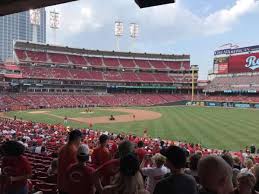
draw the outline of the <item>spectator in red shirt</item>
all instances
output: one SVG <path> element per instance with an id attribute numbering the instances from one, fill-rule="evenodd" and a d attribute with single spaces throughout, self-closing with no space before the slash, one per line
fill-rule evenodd
<path id="1" fill-rule="evenodd" d="M 78 150 L 77 154 L 77 158 L 78 162 L 76 164 L 72 164 L 68 169 L 66 173 L 68 190 L 67 190 L 69 194 L 94 194 L 94 183 L 93 174 L 95 170 L 88 165 L 87 163 L 89 159 L 89 149 L 87 145 L 81 145 Z"/>
<path id="2" fill-rule="evenodd" d="M 24 150 L 25 152 L 25 147 L 21 144 L 15 141 L 9 141 L 5 143 L 4 143 L 2 147 L 3 152 L 4 156 L 2 160 L 2 167 L 1 165 L 2 172 L 2 176 L 4 176 L 5 182 L 4 186 L 2 189 L 5 191 L 2 193 L 13 194 L 26 194 L 28 193 L 28 189 L 27 180 L 32 174 L 32 170 L 31 166 L 26 157 L 23 156 Z"/>
<path id="3" fill-rule="evenodd" d="M 59 153 L 58 162 L 58 185 L 59 193 L 61 194 L 65 194 L 67 193 L 66 184 L 66 178 L 65 173 L 69 166 L 77 162 L 77 153 L 78 147 L 79 147 L 81 142 L 82 134 L 79 130 L 74 130 L 69 133 L 69 140 L 67 144 L 62 147 Z"/>
<path id="4" fill-rule="evenodd" d="M 135 152 L 137 155 L 140 162 L 142 162 L 144 158 L 147 153 L 147 152 L 144 148 L 143 149 L 144 145 L 143 141 L 139 141 L 137 145 L 137 150 L 136 148 Z"/>
<path id="5" fill-rule="evenodd" d="M 101 166 L 103 164 L 111 159 L 111 156 L 108 148 L 107 147 L 109 139 L 109 137 L 107 135 L 103 134 L 99 137 L 99 143 L 100 145 L 96 148 L 94 150 L 92 154 L 92 163 L 97 167 Z"/>

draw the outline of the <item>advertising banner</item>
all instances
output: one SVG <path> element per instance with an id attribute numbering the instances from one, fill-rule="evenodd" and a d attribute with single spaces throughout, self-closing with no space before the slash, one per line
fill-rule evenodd
<path id="1" fill-rule="evenodd" d="M 234 56 L 230 56 L 229 59 L 228 69 L 228 73 L 235 73 L 252 72 L 258 72 L 259 70 L 259 51 L 258 53 L 246 54 Z"/>
<path id="2" fill-rule="evenodd" d="M 249 52 L 255 51 L 259 50 L 259 45 L 255 45 L 255 46 L 246 47 L 233 49 L 226 49 L 220 50 L 216 50 L 214 53 L 215 57 L 217 55 L 228 55 L 240 53 Z"/>
<path id="3" fill-rule="evenodd" d="M 250 104 L 235 104 L 235 107 L 240 108 L 250 108 Z"/>
<path id="4" fill-rule="evenodd" d="M 227 74 L 228 72 L 228 63 L 220 63 L 222 64 L 218 64 L 218 74 Z"/>

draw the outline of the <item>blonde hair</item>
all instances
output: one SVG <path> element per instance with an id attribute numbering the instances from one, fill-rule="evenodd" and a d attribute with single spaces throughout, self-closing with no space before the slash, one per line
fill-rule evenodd
<path id="1" fill-rule="evenodd" d="M 256 182 L 256 178 L 255 177 L 252 173 L 248 172 L 243 172 L 245 173 L 240 173 L 237 175 L 237 179 L 238 181 L 243 180 L 245 180 L 250 187 L 253 188 Z"/>
<path id="2" fill-rule="evenodd" d="M 253 167 L 253 161 L 251 159 L 247 159 L 246 161 L 245 159 L 245 166 L 249 169 Z"/>
<path id="3" fill-rule="evenodd" d="M 155 154 L 152 158 L 152 162 L 156 164 L 158 168 L 159 167 L 163 165 L 164 163 L 165 165 L 166 159 L 166 157 L 165 157 L 159 153 Z"/>
<path id="4" fill-rule="evenodd" d="M 239 157 L 235 156 L 234 155 L 233 160 L 235 164 L 239 164 L 239 166 L 241 162 Z"/>

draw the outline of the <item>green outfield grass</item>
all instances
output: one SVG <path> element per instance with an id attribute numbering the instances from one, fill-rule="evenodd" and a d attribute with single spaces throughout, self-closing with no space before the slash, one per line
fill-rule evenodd
<path id="1" fill-rule="evenodd" d="M 211 148 L 215 148 L 237 150 L 251 144 L 255 144 L 259 147 L 259 111 L 256 110 L 242 109 L 208 108 L 204 107 L 151 107 L 147 108 L 140 108 L 160 112 L 163 116 L 159 119 L 151 121 L 140 121 L 124 123 L 104 124 L 98 124 L 94 125 L 94 129 L 102 129 L 118 133 L 121 132 L 133 133 L 139 135 L 143 135 L 143 129 L 148 127 L 148 134 L 153 137 L 159 137 L 167 139 L 187 141 L 187 142 L 200 143 L 204 146 Z M 30 120 L 39 122 L 54 123 L 63 123 L 63 120 L 52 116 L 40 114 L 31 114 L 26 111 L 22 112 L 11 112 L 7 114 L 12 117 L 16 114 L 18 119 L 21 117 L 25 120 Z M 49 113 L 61 116 L 76 117 L 82 117 L 82 109 L 57 109 L 52 111 Z M 116 115 L 121 113 L 104 110 L 95 109 L 93 115 L 87 114 L 91 116 Z M 86 127 L 86 124 L 82 124 L 74 122 L 69 122 L 68 126 L 77 127 Z"/>

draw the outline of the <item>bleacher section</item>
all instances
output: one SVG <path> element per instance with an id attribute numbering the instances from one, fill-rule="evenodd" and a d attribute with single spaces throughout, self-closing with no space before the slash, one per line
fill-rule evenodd
<path id="1" fill-rule="evenodd" d="M 214 78 L 208 85 L 204 90 L 209 92 L 226 91 L 226 90 L 237 91 L 246 90 L 244 91 L 253 90 L 259 90 L 259 75 L 254 75 L 250 74 L 252 75 L 241 75 L 218 77 Z"/>
<path id="2" fill-rule="evenodd" d="M 38 52 L 37 50 L 37 52 L 31 51 L 24 51 L 24 54 L 28 56 L 29 57 L 24 59 L 28 59 L 26 60 L 30 61 L 34 63 L 41 62 L 45 63 L 43 62 L 47 62 L 47 53 L 42 52 Z"/>
<path id="3" fill-rule="evenodd" d="M 173 102 L 181 101 L 190 99 L 190 96 L 186 95 L 174 94 L 126 94 L 102 95 L 86 95 L 73 93 L 73 95 L 63 94 L 62 95 L 25 93 L 27 94 L 12 94 L 0 95 L 0 104 L 1 108 L 4 107 L 10 109 L 14 106 L 22 106 L 28 108 L 54 108 L 67 107 L 92 106 L 137 106 L 135 105 L 142 106 L 146 106 L 162 104 Z"/>
<path id="4" fill-rule="evenodd" d="M 84 82 L 90 82 L 84 85 L 100 85 L 104 86 L 105 84 L 114 86 L 118 85 L 131 86 L 153 86 L 157 87 L 172 88 L 166 92 L 171 93 L 174 88 L 181 88 L 190 89 L 192 80 L 191 77 L 190 55 L 175 55 L 163 54 L 141 53 L 106 51 L 79 49 L 46 44 L 38 44 L 21 41 L 17 41 L 14 46 L 14 50 L 17 69 L 8 71 L 3 75 L 8 84 L 15 81 L 11 79 L 20 79 L 15 80 L 16 84 L 22 87 L 24 83 L 32 84 L 34 88 L 36 83 L 53 83 L 53 81 L 68 81 L 64 84 L 74 87 L 69 83 L 73 82 L 72 85 L 79 84 L 76 86 L 83 88 Z M 195 83 L 197 83 L 198 75 L 198 68 L 195 73 Z M 58 82 L 61 84 L 64 86 L 63 82 Z"/>
<path id="5" fill-rule="evenodd" d="M 164 83 L 177 83 L 182 82 L 187 83 L 191 83 L 191 76 L 186 76 L 182 74 L 172 74 L 162 73 L 140 72 L 131 72 L 109 71 L 104 72 L 100 71 L 91 71 L 83 69 L 60 68 L 52 67 L 46 67 L 40 66 L 42 67 L 26 66 L 20 66 L 20 70 L 23 78 L 46 79 L 80 80 L 105 81 L 136 82 L 141 82 Z M 197 80 L 197 78 L 194 79 Z"/>
<path id="6" fill-rule="evenodd" d="M 186 99 L 183 95 L 178 96 L 176 93 L 190 93 L 192 80 L 192 72 L 190 64 L 190 55 L 157 54 L 153 53 L 138 53 L 107 51 L 91 50 L 36 43 L 21 41 L 17 41 L 14 45 L 15 61 L 10 65 L 5 64 L 1 67 L 2 77 L 0 81 L 5 82 L 0 87 L 1 96 L 0 100 L 1 110 L 8 108 L 14 109 L 39 108 L 56 108 L 65 106 L 74 107 L 90 105 L 105 106 L 133 106 L 137 105 L 146 106 L 181 101 Z M 196 68 L 194 82 L 197 83 L 198 75 L 198 68 Z"/>
<path id="7" fill-rule="evenodd" d="M 184 61 L 153 60 L 145 59 L 136 59 L 132 58 L 124 59 L 106 57 L 98 56 L 99 57 L 91 56 L 84 56 L 76 55 L 72 53 L 60 53 L 48 52 L 34 51 L 18 49 L 15 49 L 16 56 L 19 63 L 29 63 L 52 64 L 57 64 L 83 66 L 99 67 L 116 68 L 133 69 L 131 68 L 147 70 L 153 69 L 154 70 L 168 71 L 172 70 L 176 71 L 181 70 L 190 70 L 190 63 L 188 59 L 181 59 Z"/>
<path id="8" fill-rule="evenodd" d="M 69 60 L 72 64 L 80 65 L 85 66 L 83 65 L 87 65 L 87 63 L 84 57 L 83 56 L 75 55 L 67 55 L 67 56 Z"/>
<path id="9" fill-rule="evenodd" d="M 243 95 L 206 95 L 207 96 L 203 95 L 195 97 L 195 100 L 201 101 L 205 101 L 222 102 L 236 102 L 253 103 L 259 103 L 259 96 Z"/>
<path id="10" fill-rule="evenodd" d="M 136 68 L 136 63 L 135 65 L 134 60 L 128 59 L 119 59 L 119 62 L 123 68 Z"/>

